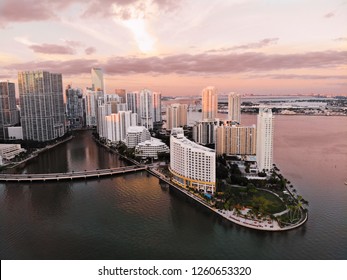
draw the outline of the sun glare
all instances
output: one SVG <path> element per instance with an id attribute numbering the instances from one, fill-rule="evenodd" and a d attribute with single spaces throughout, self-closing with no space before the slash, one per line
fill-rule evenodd
<path id="1" fill-rule="evenodd" d="M 124 26 L 125 26 L 130 29 L 134 36 L 134 38 L 137 44 L 140 51 L 145 53 L 153 51 L 155 41 L 147 31 L 145 27 L 145 23 L 143 19 L 130 19 L 128 20 L 124 20 L 123 22 Z"/>

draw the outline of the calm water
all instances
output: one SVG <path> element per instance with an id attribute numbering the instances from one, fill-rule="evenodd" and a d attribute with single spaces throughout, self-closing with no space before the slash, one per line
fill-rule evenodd
<path id="1" fill-rule="evenodd" d="M 278 116 L 275 121 L 275 160 L 280 169 L 296 188 L 310 203 L 309 221 L 302 228 L 282 233 L 268 233 L 247 229 L 227 222 L 188 200 L 183 196 L 160 186 L 157 179 L 144 172 L 99 180 L 28 184 L 0 184 L 0 259 L 347 259 L 347 186 L 343 185 L 347 178 L 347 118 L 331 117 Z M 71 141 L 41 155 L 20 171 L 29 173 L 50 172 L 59 172 L 119 166 L 126 164 L 113 155 L 95 145 L 90 136 L 90 132 L 81 132 Z M 255 116 L 247 115 L 242 117 L 245 124 L 255 123 Z"/>

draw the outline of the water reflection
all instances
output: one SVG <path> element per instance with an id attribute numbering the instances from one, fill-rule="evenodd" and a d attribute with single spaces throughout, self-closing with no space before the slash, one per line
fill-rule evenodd
<path id="1" fill-rule="evenodd" d="M 44 184 L 46 183 L 38 184 L 33 184 L 29 186 L 30 194 L 31 210 L 33 211 L 33 215 L 37 218 L 47 218 L 51 216 L 57 216 L 64 215 L 65 212 L 69 211 L 69 207 L 71 196 L 71 188 L 68 183 L 64 182 L 64 183 L 56 183 Z"/>

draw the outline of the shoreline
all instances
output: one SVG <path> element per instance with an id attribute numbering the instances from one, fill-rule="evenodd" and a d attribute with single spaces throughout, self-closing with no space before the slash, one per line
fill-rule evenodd
<path id="1" fill-rule="evenodd" d="M 21 165 L 22 164 L 27 162 L 35 158 L 41 153 L 49 150 L 59 145 L 68 141 L 69 141 L 75 137 L 72 135 L 67 138 L 54 144 L 50 145 L 47 146 L 41 149 L 34 151 L 30 156 L 23 160 L 19 162 L 14 163 L 14 165 L 10 166 L 6 166 L 3 171 L 6 170 L 15 168 Z"/>
<path id="2" fill-rule="evenodd" d="M 193 194 L 186 190 L 176 185 L 165 177 L 166 176 L 158 171 L 151 169 L 146 169 L 146 171 L 161 180 L 173 187 L 177 190 L 204 206 L 213 212 L 221 217 L 226 219 L 231 222 L 244 227 L 257 230 L 276 232 L 286 231 L 294 229 L 299 227 L 303 225 L 308 219 L 308 214 L 304 212 L 305 216 L 303 220 L 296 224 L 291 226 L 282 228 L 279 226 L 277 221 L 273 220 L 269 223 L 268 219 L 266 222 L 258 220 L 248 219 L 244 217 L 237 216 L 235 210 L 229 211 L 231 210 L 223 210 L 214 208 L 209 205 L 202 199 Z"/>
<path id="3" fill-rule="evenodd" d="M 235 208 L 231 210 L 218 209 L 212 206 L 207 202 L 203 199 L 188 190 L 181 187 L 177 185 L 156 169 L 152 166 L 146 165 L 146 169 L 147 173 L 153 176 L 166 183 L 177 190 L 181 193 L 192 199 L 216 214 L 232 223 L 248 228 L 258 230 L 275 232 L 292 230 L 299 227 L 305 223 L 308 219 L 308 213 L 303 213 L 304 217 L 301 221 L 293 225 L 288 226 L 284 227 L 280 227 L 277 221 L 269 218 L 269 217 L 261 219 L 253 219 L 247 217 L 248 208 L 244 208 L 238 212 Z M 75 137 L 71 135 L 71 136 L 59 142 L 52 145 L 47 146 L 35 152 L 24 160 L 6 169 L 14 168 L 34 158 L 39 154 L 43 152 L 47 151 L 53 148 L 74 138 Z M 121 160 L 128 161 L 138 166 L 141 164 L 135 160 L 129 158 L 120 154 L 106 145 L 102 143 L 93 137 L 96 143 L 105 148 L 110 152 L 117 154 Z M 286 188 L 292 196 L 294 195 Z"/>

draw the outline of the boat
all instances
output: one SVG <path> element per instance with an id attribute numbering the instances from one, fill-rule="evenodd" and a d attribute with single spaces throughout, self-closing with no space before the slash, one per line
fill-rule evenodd
<path id="1" fill-rule="evenodd" d="M 347 185 L 347 181 L 346 180 L 345 185 Z"/>

